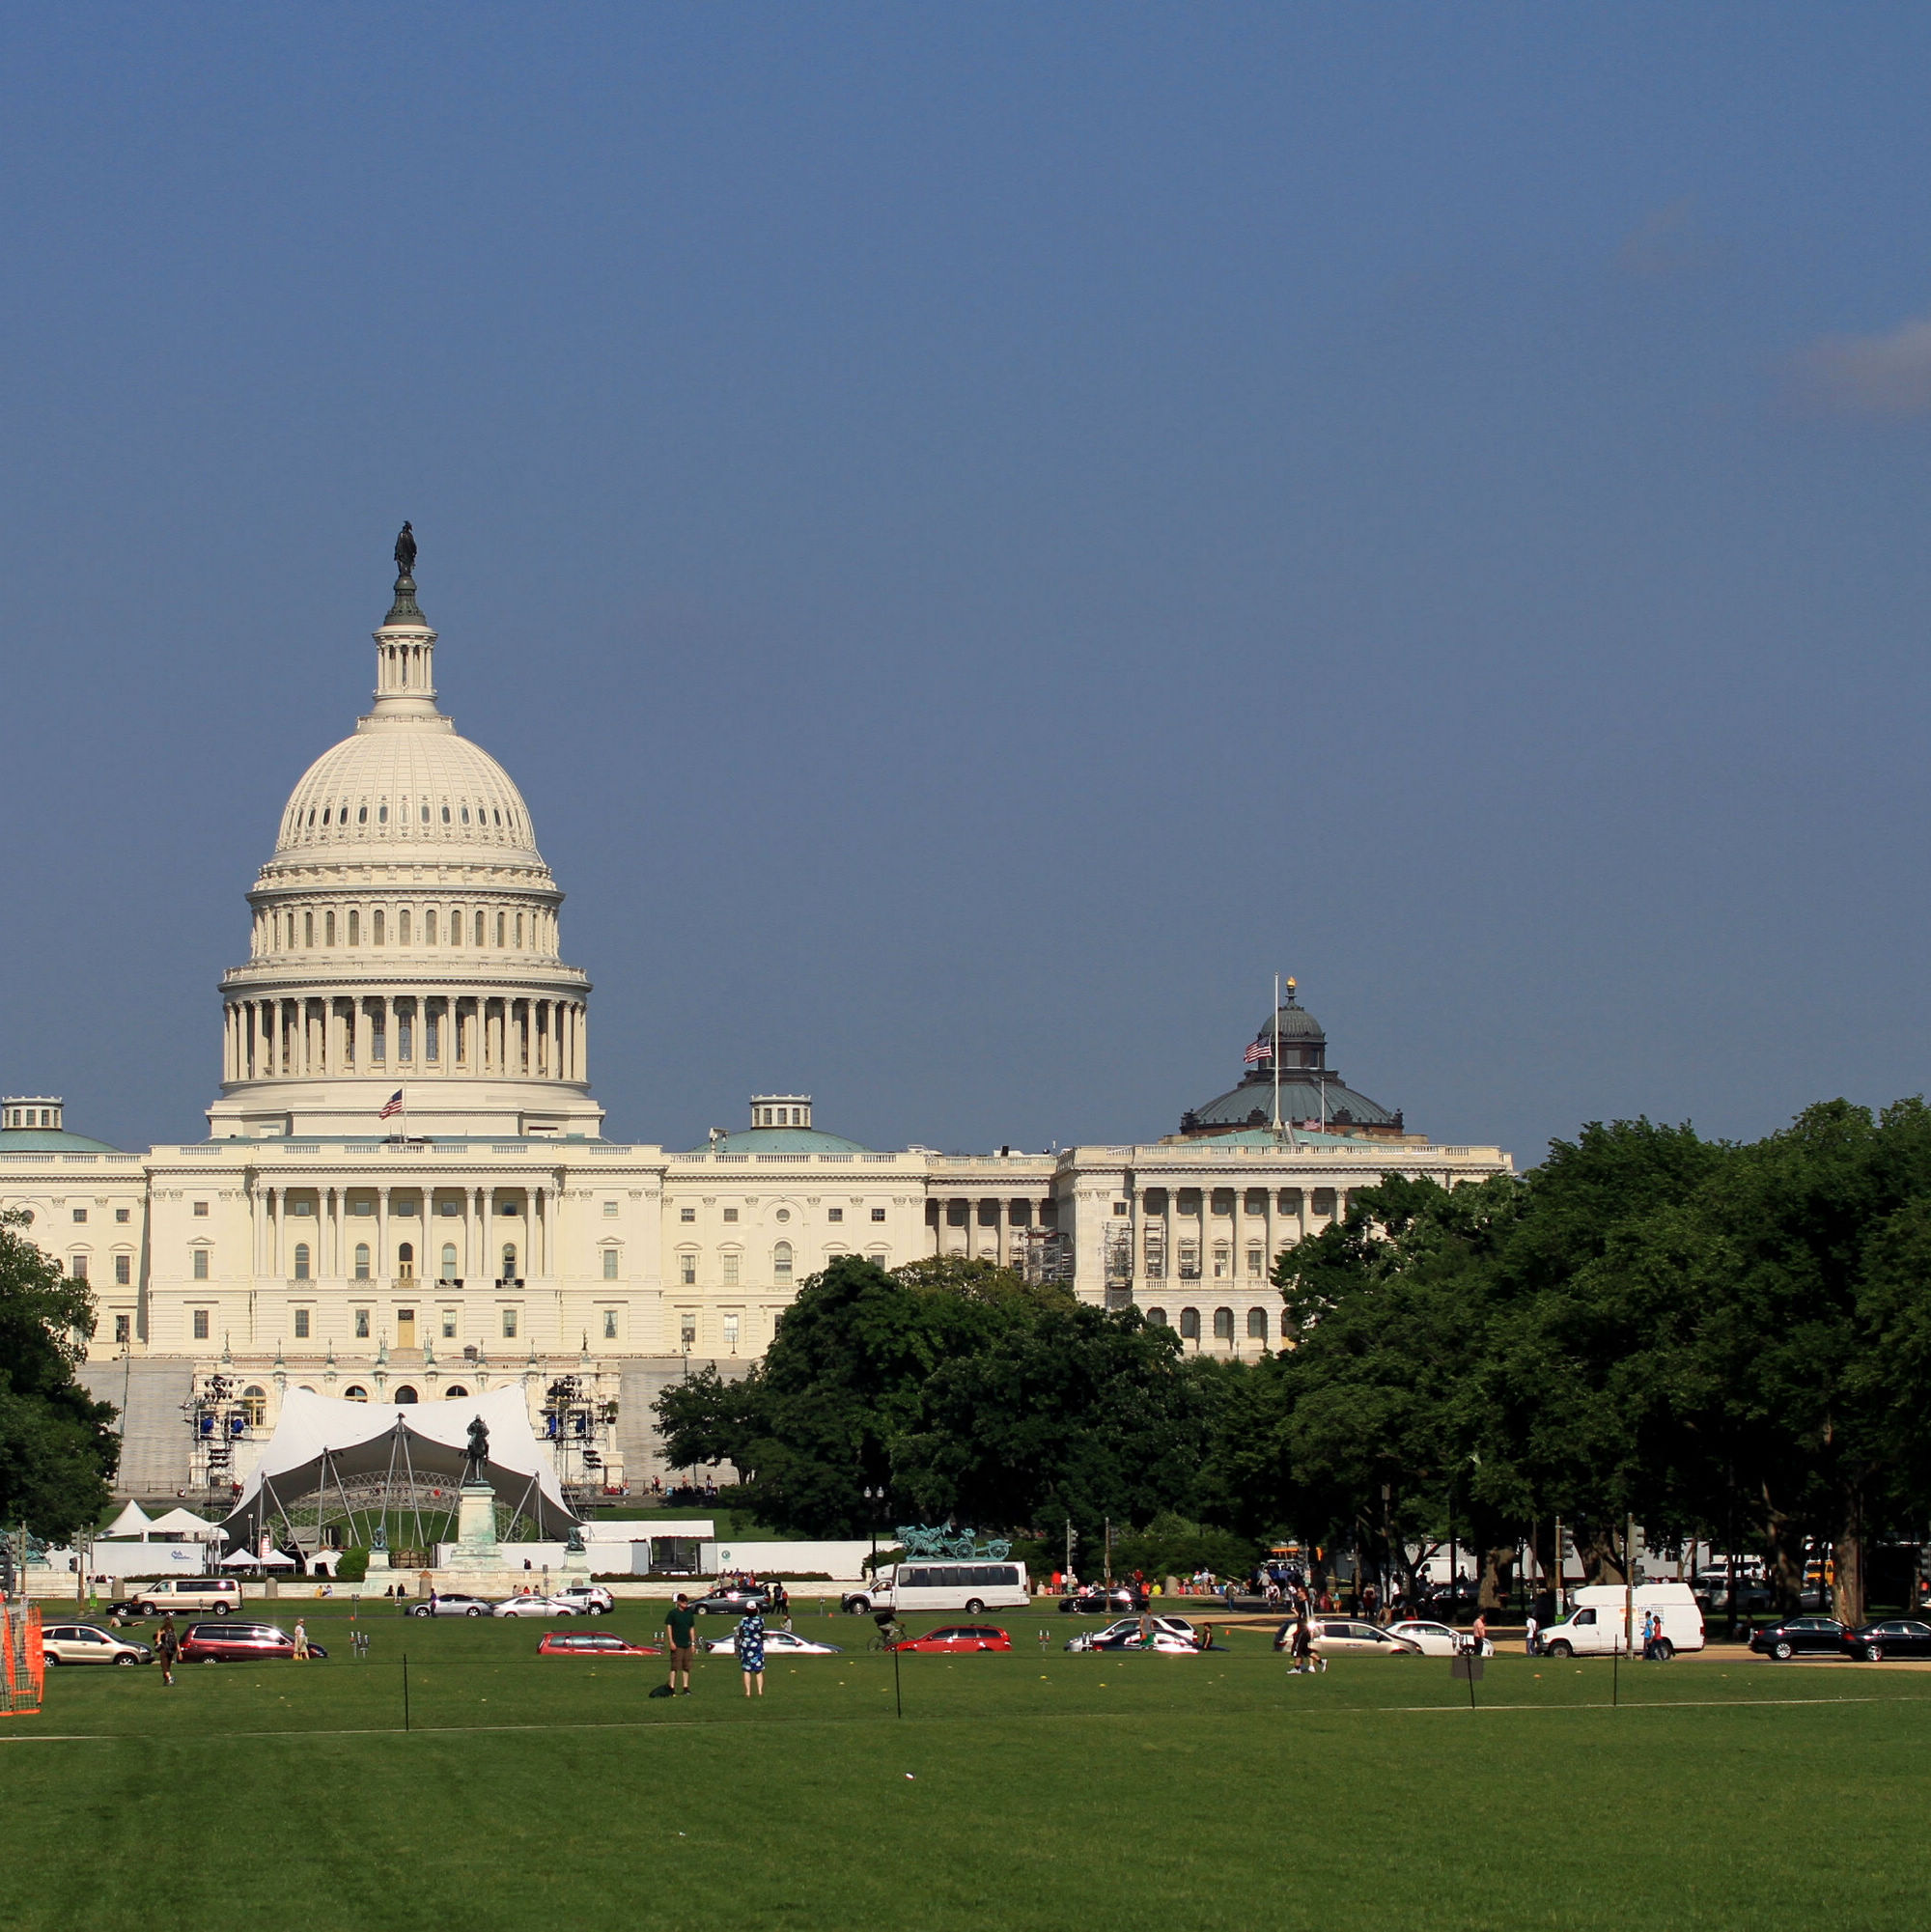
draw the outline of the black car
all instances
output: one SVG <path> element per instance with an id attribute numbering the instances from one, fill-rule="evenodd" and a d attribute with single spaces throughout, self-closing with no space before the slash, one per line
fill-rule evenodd
<path id="1" fill-rule="evenodd" d="M 1115 1614 L 1123 1611 L 1132 1612 L 1145 1610 L 1148 1598 L 1130 1584 L 1115 1584 L 1110 1590 L 1095 1586 L 1083 1589 L 1061 1599 L 1059 1609 L 1062 1612 L 1088 1614 Z"/>
<path id="2" fill-rule="evenodd" d="M 1847 1629 L 1841 1622 L 1827 1616 L 1806 1614 L 1785 1619 L 1752 1632 L 1749 1643 L 1749 1650 L 1782 1661 L 1799 1654 L 1841 1655 Z"/>
<path id="3" fill-rule="evenodd" d="M 690 1608 L 701 1613 L 742 1616 L 754 1608 L 762 1612 L 770 1608 L 773 1598 L 772 1590 L 765 1584 L 750 1585 L 731 1585 L 714 1590 L 694 1601 Z"/>
<path id="4" fill-rule="evenodd" d="M 1888 1658 L 1931 1658 L 1931 1624 L 1918 1619 L 1900 1617 L 1882 1620 L 1843 1634 L 1842 1646 L 1846 1654 L 1864 1661 L 1878 1662 Z"/>

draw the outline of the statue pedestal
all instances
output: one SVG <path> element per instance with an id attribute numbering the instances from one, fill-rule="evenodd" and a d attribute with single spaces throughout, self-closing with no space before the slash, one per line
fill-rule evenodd
<path id="1" fill-rule="evenodd" d="M 367 1554 L 367 1574 L 372 1575 L 390 1571 L 390 1553 L 385 1549 L 371 1549 Z"/>
<path id="2" fill-rule="evenodd" d="M 487 1483 L 465 1481 L 459 1492 L 458 1538 L 456 1547 L 449 1552 L 445 1568 L 460 1571 L 493 1571 L 502 1567 L 501 1552 L 496 1533 L 494 1490 Z"/>
<path id="3" fill-rule="evenodd" d="M 587 1551 L 566 1551 L 562 1562 L 562 1572 L 567 1576 L 574 1576 L 587 1577 L 591 1571 Z"/>

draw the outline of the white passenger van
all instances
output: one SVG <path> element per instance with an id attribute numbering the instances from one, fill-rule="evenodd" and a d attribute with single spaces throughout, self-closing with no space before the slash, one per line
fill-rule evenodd
<path id="1" fill-rule="evenodd" d="M 848 1613 L 864 1614 L 875 1610 L 961 1612 L 976 1616 L 989 1610 L 1029 1608 L 1031 1599 L 1024 1565 L 1012 1561 L 921 1559 L 880 1570 L 871 1586 L 846 1595 L 842 1607 Z"/>
<path id="2" fill-rule="evenodd" d="M 1584 1586 L 1573 1591 L 1574 1606 L 1569 1615 L 1538 1633 L 1538 1653 L 1555 1658 L 1640 1653 L 1645 1613 L 1659 1614 L 1663 1622 L 1659 1652 L 1665 1659 L 1679 1651 L 1696 1651 L 1705 1647 L 1704 1618 L 1689 1584 L 1681 1582 L 1639 1583 L 1631 1594 L 1621 1585 Z M 1634 1647 L 1628 1620 L 1634 1614 Z"/>
<path id="3" fill-rule="evenodd" d="M 240 1608 L 244 1599 L 240 1582 L 232 1578 L 175 1578 L 168 1577 L 130 1587 L 126 1608 L 129 1614 L 155 1615 L 167 1611 L 209 1611 L 224 1615 Z"/>

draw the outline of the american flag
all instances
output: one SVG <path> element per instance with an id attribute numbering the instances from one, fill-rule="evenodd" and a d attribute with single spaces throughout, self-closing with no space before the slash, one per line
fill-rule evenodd
<path id="1" fill-rule="evenodd" d="M 404 1100 L 403 1090 L 399 1089 L 378 1111 L 378 1118 L 385 1119 L 401 1111 Z"/>
<path id="2" fill-rule="evenodd" d="M 1246 1065 L 1253 1066 L 1272 1059 L 1273 1047 L 1269 1043 L 1257 1040 L 1245 1050 L 1244 1060 Z"/>

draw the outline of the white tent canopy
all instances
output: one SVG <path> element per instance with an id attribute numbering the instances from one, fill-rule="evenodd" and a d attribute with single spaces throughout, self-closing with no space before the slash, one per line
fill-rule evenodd
<path id="1" fill-rule="evenodd" d="M 279 1517 L 294 1514 L 298 1499 L 340 1484 L 365 1484 L 374 1477 L 437 1477 L 454 1487 L 463 1475 L 470 1423 L 480 1417 L 489 1431 L 489 1459 L 482 1473 L 500 1498 L 526 1511 L 541 1535 L 562 1535 L 577 1520 L 565 1502 L 550 1449 L 533 1432 L 519 1384 L 455 1400 L 398 1405 L 346 1401 L 296 1388 L 286 1391 L 276 1428 L 221 1528 L 253 1544 Z"/>
<path id="2" fill-rule="evenodd" d="M 210 1539 L 218 1538 L 220 1532 L 217 1525 L 185 1509 L 177 1506 L 148 1525 L 148 1535 L 201 1537 Z"/>
<path id="3" fill-rule="evenodd" d="M 221 1559 L 220 1567 L 230 1568 L 258 1567 L 262 1559 L 244 1546 Z"/>
<path id="4" fill-rule="evenodd" d="M 102 1538 L 130 1537 L 142 1536 L 152 1526 L 152 1520 L 137 1502 L 130 1500 L 101 1534 Z"/>

